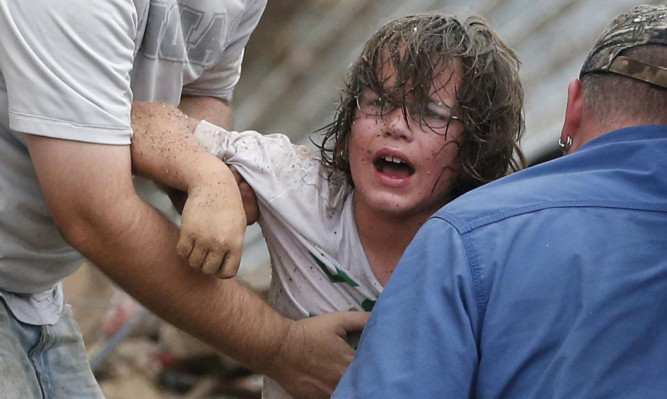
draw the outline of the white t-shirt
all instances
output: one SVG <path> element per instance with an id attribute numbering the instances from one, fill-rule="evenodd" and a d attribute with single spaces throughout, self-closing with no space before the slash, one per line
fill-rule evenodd
<path id="1" fill-rule="evenodd" d="M 82 261 L 80 255 L 65 242 L 54 223 L 38 183 L 25 142 L 25 133 L 71 140 L 112 145 L 129 145 L 132 135 L 130 115 L 132 101 L 161 101 L 174 105 L 180 102 L 181 94 L 211 96 L 229 100 L 239 76 L 244 46 L 262 14 L 267 0 L 232 1 L 204 0 L 69 0 L 55 2 L 48 0 L 0 0 L 0 292 L 20 320 L 34 324 L 51 324 L 58 319 L 62 302 L 58 282 L 74 271 Z"/>
<path id="2" fill-rule="evenodd" d="M 352 206 L 353 190 L 346 184 L 332 184 L 328 178 L 330 170 L 323 166 L 307 147 L 293 145 L 287 136 L 279 134 L 263 135 L 254 131 L 230 132 L 205 122 L 199 124 L 195 132 L 196 137 L 208 150 L 228 164 L 235 167 L 256 193 L 260 210 L 259 224 L 266 239 L 272 265 L 272 281 L 268 301 L 280 313 L 294 320 L 340 310 L 369 311 L 383 289 L 373 273 L 359 238 Z M 272 399 L 291 397 L 274 382 L 266 378 L 263 397 Z"/>

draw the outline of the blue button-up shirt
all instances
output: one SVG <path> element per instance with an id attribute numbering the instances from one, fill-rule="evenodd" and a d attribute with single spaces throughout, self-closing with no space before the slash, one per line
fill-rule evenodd
<path id="1" fill-rule="evenodd" d="M 336 399 L 439 398 L 667 398 L 667 126 L 646 126 L 613 131 L 588 143 L 575 153 L 528 169 L 474 190 L 442 208 L 424 225 L 408 248 L 376 306 L 363 335 L 357 355 L 332 398 Z"/>

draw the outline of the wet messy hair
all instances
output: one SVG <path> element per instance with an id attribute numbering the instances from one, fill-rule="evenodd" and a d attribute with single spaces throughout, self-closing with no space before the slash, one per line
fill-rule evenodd
<path id="1" fill-rule="evenodd" d="M 524 95 L 518 74 L 519 62 L 514 51 L 505 45 L 484 19 L 472 16 L 462 22 L 456 16 L 438 13 L 430 13 L 404 17 L 391 21 L 378 30 L 366 43 L 359 57 L 349 70 L 334 121 L 319 131 L 324 137 L 318 146 L 323 164 L 344 174 L 348 183 L 353 185 L 347 152 L 348 140 L 356 110 L 356 99 L 366 88 L 384 94 L 383 84 L 387 77 L 380 74 L 387 62 L 396 75 L 397 87 L 392 88 L 391 96 L 404 101 L 407 95 L 422 109 L 433 89 L 433 83 L 445 70 L 458 71 L 462 74 L 453 111 L 462 121 L 464 128 L 459 145 L 459 159 L 462 172 L 454 183 L 452 198 L 525 166 L 525 160 L 518 144 L 523 132 L 524 123 L 522 110 Z"/>

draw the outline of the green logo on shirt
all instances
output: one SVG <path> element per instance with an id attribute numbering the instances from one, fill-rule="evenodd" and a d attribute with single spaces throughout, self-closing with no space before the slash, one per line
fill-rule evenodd
<path id="1" fill-rule="evenodd" d="M 336 274 L 333 274 L 325 264 L 316 256 L 310 251 L 311 256 L 312 256 L 316 263 L 322 270 L 328 278 L 332 283 L 347 283 L 354 287 L 360 286 L 342 270 L 335 266 Z"/>

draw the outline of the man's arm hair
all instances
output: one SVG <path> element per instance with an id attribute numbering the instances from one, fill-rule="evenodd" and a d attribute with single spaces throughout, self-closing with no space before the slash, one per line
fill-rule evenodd
<path id="1" fill-rule="evenodd" d="M 190 265 L 210 274 L 214 274 L 221 278 L 228 278 L 235 275 L 239 267 L 246 223 L 242 200 L 236 180 L 228 167 L 206 151 L 191 134 L 188 118 L 176 108 L 161 103 L 132 103 L 132 124 L 134 132 L 131 148 L 131 160 L 134 170 L 141 175 L 187 193 L 189 198 L 185 205 L 180 237 L 177 246 L 180 255 L 189 259 Z"/>
<path id="2" fill-rule="evenodd" d="M 27 141 L 40 183 L 55 221 L 67 241 L 89 259 L 131 295 L 160 317 L 258 370 L 266 369 L 268 360 L 278 351 L 290 328 L 290 321 L 279 316 L 260 299 L 235 281 L 220 281 L 191 268 L 176 252 L 177 228 L 137 196 L 133 187 L 130 171 L 130 151 L 128 146 L 111 146 L 61 140 L 29 135 Z"/>
<path id="3" fill-rule="evenodd" d="M 257 371 L 275 379 L 296 398 L 327 398 L 355 353 L 345 342 L 346 333 L 362 330 L 368 315 L 359 312 L 335 313 L 299 321 L 292 321 L 277 314 L 262 299 L 234 280 L 221 280 L 213 278 L 189 267 L 184 259 L 177 255 L 178 228 L 138 197 L 132 184 L 129 147 L 94 144 L 27 135 L 27 143 L 41 187 L 56 224 L 69 243 L 97 266 L 123 289 L 160 317 Z"/>
<path id="4" fill-rule="evenodd" d="M 234 121 L 232 105 L 227 101 L 212 97 L 198 96 L 183 96 L 179 105 L 179 109 L 190 118 L 197 120 L 205 120 L 215 125 L 222 127 L 227 130 L 232 130 Z M 254 224 L 259 218 L 260 213 L 257 198 L 254 191 L 234 168 L 230 167 L 240 191 L 246 216 L 246 220 L 248 225 Z M 171 190 L 170 197 L 176 208 L 184 201 L 183 196 Z M 196 126 L 196 122 L 190 126 L 194 132 Z"/>
<path id="5" fill-rule="evenodd" d="M 173 136 L 175 140 L 187 140 L 192 145 L 198 145 L 192 134 L 199 120 L 204 120 L 229 130 L 233 122 L 233 114 L 231 105 L 226 101 L 217 98 L 201 96 L 184 96 L 181 100 L 178 110 L 167 105 L 155 103 L 134 103 L 133 110 L 133 123 L 135 131 L 135 139 L 133 143 L 133 160 L 152 150 L 152 143 L 161 140 L 165 133 L 173 133 L 163 122 L 175 121 L 180 125 L 180 129 L 185 129 L 186 122 L 188 130 Z M 235 169 L 230 167 L 232 173 L 240 192 L 248 225 L 255 223 L 259 218 L 259 209 L 256 194 Z M 165 186 L 164 190 L 169 196 L 175 208 L 181 213 L 188 194 L 174 187 Z M 224 165 L 217 165 L 220 169 Z"/>

